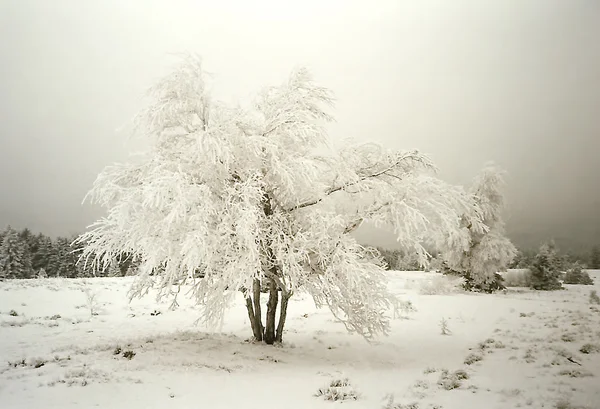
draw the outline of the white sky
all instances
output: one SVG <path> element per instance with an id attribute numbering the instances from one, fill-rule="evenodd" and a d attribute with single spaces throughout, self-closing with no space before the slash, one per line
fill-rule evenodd
<path id="1" fill-rule="evenodd" d="M 441 176 L 454 183 L 468 183 L 487 160 L 494 160 L 509 171 L 510 231 L 517 240 L 540 239 L 547 235 L 600 242 L 600 161 L 600 2 L 594 0 L 378 1 L 155 1 L 143 0 L 114 1 L 21 0 L 0 2 L 0 223 L 58 234 L 80 231 L 102 213 L 80 203 L 100 169 L 112 162 L 125 159 L 130 146 L 124 145 L 125 133 L 116 133 L 140 107 L 143 92 L 173 61 L 168 52 L 192 51 L 203 55 L 207 69 L 215 74 L 218 94 L 226 100 L 245 98 L 262 86 L 282 81 L 295 65 L 307 65 L 320 83 L 334 90 L 338 100 L 332 137 L 374 140 L 392 148 L 419 149 L 432 155 L 441 170 Z"/>

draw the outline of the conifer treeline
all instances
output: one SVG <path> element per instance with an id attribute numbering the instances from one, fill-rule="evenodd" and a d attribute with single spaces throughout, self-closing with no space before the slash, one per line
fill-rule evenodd
<path id="1" fill-rule="evenodd" d="M 124 257 L 120 262 L 116 261 L 103 272 L 94 272 L 89 268 L 84 268 L 83 263 L 77 263 L 79 255 L 78 248 L 70 245 L 77 236 L 52 238 L 43 234 L 34 234 L 27 228 L 19 231 L 9 227 L 0 232 L 0 278 L 12 279 L 16 278 L 23 279 L 42 277 L 59 277 L 74 278 L 98 276 L 123 276 L 133 274 L 134 267 L 129 259 Z"/>

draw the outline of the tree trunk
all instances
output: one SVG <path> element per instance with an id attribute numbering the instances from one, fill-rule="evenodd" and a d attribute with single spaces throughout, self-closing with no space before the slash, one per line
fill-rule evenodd
<path id="1" fill-rule="evenodd" d="M 256 321 L 256 317 L 254 311 L 252 301 L 252 299 L 249 295 L 246 299 L 246 305 L 250 322 L 254 337 L 258 341 L 262 341 L 262 336 L 261 323 Z"/>
<path id="2" fill-rule="evenodd" d="M 262 316 L 260 300 L 261 295 L 260 280 L 255 278 L 253 282 L 254 314 L 255 318 L 254 320 L 257 326 L 257 331 L 253 334 L 255 334 L 256 341 L 262 341 L 263 339 L 264 329 L 262 323 Z"/>
<path id="3" fill-rule="evenodd" d="M 291 293 L 286 293 L 282 295 L 280 310 L 280 315 L 276 333 L 276 342 L 281 343 L 282 341 L 283 330 L 286 322 L 287 310 L 288 302 L 291 296 Z"/>
<path id="4" fill-rule="evenodd" d="M 264 334 L 264 342 L 270 345 L 274 344 L 275 340 L 275 330 L 276 312 L 279 299 L 278 294 L 278 289 L 276 284 L 273 279 L 269 279 L 269 298 L 267 306 L 267 311 L 266 324 Z"/>

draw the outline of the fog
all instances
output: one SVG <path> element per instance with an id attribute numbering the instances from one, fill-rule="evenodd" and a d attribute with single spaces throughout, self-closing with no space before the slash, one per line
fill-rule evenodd
<path id="1" fill-rule="evenodd" d="M 468 184 L 485 162 L 493 160 L 508 171 L 508 231 L 516 244 L 533 245 L 551 236 L 571 247 L 600 243 L 600 76 L 600 1 L 526 0 L 493 0 L 482 2 L 454 1 L 304 1 L 291 3 L 274 1 L 112 1 L 21 0 L 0 2 L 0 226 L 9 224 L 55 235 L 80 232 L 103 212 L 80 202 L 100 170 L 112 162 L 125 160 L 137 143 L 126 142 L 128 121 L 142 105 L 143 91 L 173 63 L 172 52 L 191 51 L 203 56 L 207 69 L 215 75 L 215 92 L 224 100 L 245 99 L 262 86 L 280 82 L 296 65 L 308 65 L 317 81 L 336 92 L 336 123 L 329 128 L 332 137 L 374 140 L 394 149 L 419 149 L 431 155 L 439 167 L 441 177 L 454 183 Z M 393 247 L 393 237 L 365 228 L 362 240 Z"/>

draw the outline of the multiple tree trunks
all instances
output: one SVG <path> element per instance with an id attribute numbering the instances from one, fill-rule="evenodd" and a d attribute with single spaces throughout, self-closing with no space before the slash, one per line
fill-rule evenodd
<path id="1" fill-rule="evenodd" d="M 280 289 L 272 278 L 268 280 L 269 292 L 269 297 L 267 305 L 266 320 L 265 327 L 262 323 L 262 314 L 260 302 L 261 288 L 259 280 L 255 278 L 252 295 L 248 294 L 246 298 L 246 306 L 254 338 L 258 342 L 264 342 L 270 345 L 277 343 L 281 343 L 283 339 L 283 332 L 287 315 L 287 310 L 288 304 L 291 294 L 283 291 L 280 299 L 279 295 Z M 278 304 L 280 309 L 279 318 L 277 321 L 277 310 Z"/>

